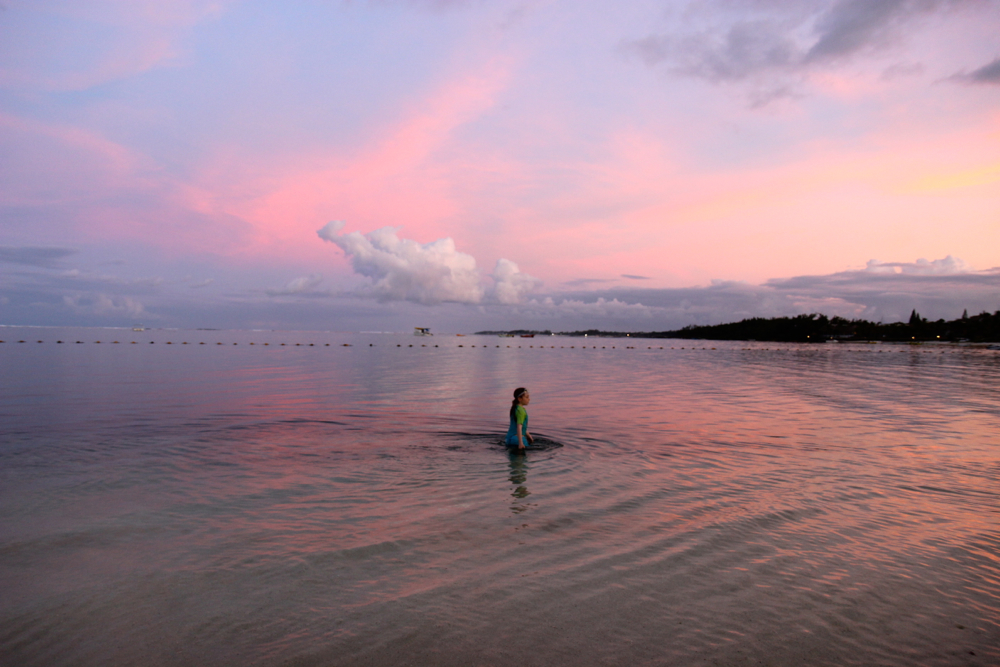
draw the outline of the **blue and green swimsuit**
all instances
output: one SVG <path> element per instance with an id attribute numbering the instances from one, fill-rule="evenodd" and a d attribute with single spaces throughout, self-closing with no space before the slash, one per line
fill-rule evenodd
<path id="1" fill-rule="evenodd" d="M 519 444 L 517 433 L 517 425 L 522 424 L 522 437 L 526 448 L 530 446 L 527 438 L 528 428 L 528 415 L 525 407 L 521 405 L 515 406 L 514 414 L 510 420 L 510 425 L 506 437 L 506 446 L 518 448 Z"/>

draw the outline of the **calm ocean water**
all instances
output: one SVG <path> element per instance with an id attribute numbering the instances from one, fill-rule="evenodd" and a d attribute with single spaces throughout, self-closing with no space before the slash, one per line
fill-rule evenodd
<path id="1" fill-rule="evenodd" d="M 514 339 L 333 333 L 0 328 L 0 639 L 0 665 L 1000 665 L 1000 352 L 976 347 L 733 343 L 562 338 Z M 518 458 L 500 447 L 513 387 L 531 388 L 531 428 L 549 447 Z"/>

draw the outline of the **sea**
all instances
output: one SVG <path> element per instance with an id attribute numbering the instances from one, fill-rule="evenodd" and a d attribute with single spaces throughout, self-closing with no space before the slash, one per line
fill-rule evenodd
<path id="1" fill-rule="evenodd" d="M 806 344 L 548 336 L 516 337 L 317 332 L 0 327 L 0 664 L 19 667 L 88 666 L 621 665 L 1000 665 L 1000 351 L 980 345 Z M 530 389 L 529 424 L 538 446 L 519 456 L 502 446 L 513 389 Z"/>

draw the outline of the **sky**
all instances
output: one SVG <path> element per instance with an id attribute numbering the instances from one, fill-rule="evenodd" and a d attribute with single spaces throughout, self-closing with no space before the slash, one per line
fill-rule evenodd
<path id="1" fill-rule="evenodd" d="M 810 312 L 887 322 L 906 320 L 913 309 L 931 320 L 1000 309 L 1000 3 L 995 0 L 543 0 L 305 0 L 279 3 L 230 0 L 4 0 L 0 6 L 0 324 L 361 331 L 526 329 L 649 331 Z"/>

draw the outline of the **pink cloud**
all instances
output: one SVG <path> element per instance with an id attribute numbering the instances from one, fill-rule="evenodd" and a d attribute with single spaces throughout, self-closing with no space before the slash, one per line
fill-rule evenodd
<path id="1" fill-rule="evenodd" d="M 108 140 L 97 133 L 76 126 L 47 123 L 0 113 L 0 141 L 5 155 L 17 157 L 18 168 L 5 173 L 5 186 L 0 192 L 0 203 L 18 206 L 89 201 L 113 183 L 122 184 L 128 181 L 142 160 L 126 147 Z"/>
<path id="2" fill-rule="evenodd" d="M 508 74 L 501 60 L 479 73 L 449 82 L 407 110 L 397 125 L 383 132 L 387 139 L 353 154 L 343 154 L 329 148 L 309 154 L 278 157 L 265 163 L 234 150 L 229 154 L 219 154 L 200 172 L 200 187 L 192 190 L 191 204 L 205 214 L 224 213 L 242 218 L 255 226 L 255 240 L 246 252 L 318 257 L 327 255 L 321 248 L 303 248 L 304 233 L 311 237 L 318 221 L 344 217 L 354 226 L 368 228 L 402 224 L 419 236 L 431 237 L 445 233 L 444 226 L 460 209 L 452 194 L 454 182 L 449 163 L 456 130 L 491 108 L 499 91 L 503 89 Z M 232 173 L 227 166 L 249 161 Z"/>
<path id="3" fill-rule="evenodd" d="M 2 171 L 5 188 L 0 191 L 0 205 L 36 209 L 55 219 L 48 238 L 49 242 L 85 241 L 100 242 L 131 240 L 154 245 L 170 253 L 178 254 L 192 251 L 221 253 L 239 245 L 250 227 L 238 219 L 199 204 L 208 197 L 203 190 L 167 175 L 152 158 L 82 127 L 20 118 L 0 113 L 0 151 L 9 156 L 16 156 L 17 168 Z"/>
<path id="4" fill-rule="evenodd" d="M 863 262 L 870 256 L 912 256 L 940 254 L 942 248 L 956 251 L 979 266 L 996 264 L 998 173 L 995 155 L 1000 154 L 995 119 L 987 117 L 974 125 L 935 134 L 912 133 L 909 128 L 883 130 L 849 143 L 815 141 L 781 164 L 706 171 L 684 167 L 685 157 L 665 147 L 662 139 L 649 135 L 627 142 L 644 147 L 636 151 L 618 150 L 599 170 L 581 171 L 576 176 L 594 187 L 577 187 L 575 200 L 550 202 L 572 211 L 590 211 L 590 218 L 580 217 L 569 234 L 555 221 L 563 218 L 563 212 L 548 210 L 519 221 L 516 234 L 532 237 L 533 252 L 521 260 L 548 281 L 553 270 L 567 277 L 605 277 L 628 271 L 657 277 L 659 285 L 706 283 L 712 276 L 760 281 L 774 276 L 837 270 Z M 536 266 L 545 261 L 548 273 Z M 531 231 L 544 225 L 544 233 Z"/>

